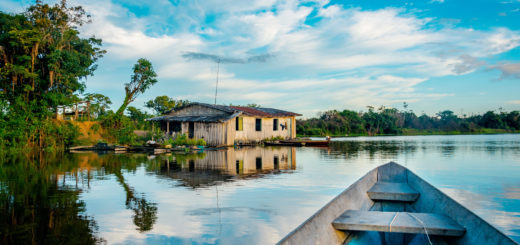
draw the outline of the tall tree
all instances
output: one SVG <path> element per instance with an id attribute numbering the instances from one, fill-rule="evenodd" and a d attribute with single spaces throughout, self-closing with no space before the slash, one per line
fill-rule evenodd
<path id="1" fill-rule="evenodd" d="M 47 120 L 58 106 L 70 106 L 74 103 L 75 95 L 84 91 L 85 86 L 85 77 L 93 75 L 97 61 L 106 52 L 100 48 L 101 40 L 93 37 L 85 39 L 78 30 L 80 26 L 90 21 L 89 17 L 81 7 L 69 7 L 65 0 L 53 5 L 44 4 L 38 0 L 23 13 L 15 14 L 0 13 L 0 106 L 5 117 L 0 118 L 0 127 L 5 129 L 0 135 L 0 144 L 11 146 L 37 146 L 54 145 L 52 136 L 60 146 L 64 142 L 58 142 L 58 134 L 60 125 L 51 123 Z"/>
<path id="2" fill-rule="evenodd" d="M 157 82 L 156 78 L 157 76 L 150 61 L 143 58 L 140 58 L 134 66 L 133 69 L 133 74 L 130 82 L 125 84 L 125 98 L 122 105 L 115 114 L 122 115 L 128 105 L 136 99 L 138 95 L 142 94 L 149 88 Z"/>
<path id="3" fill-rule="evenodd" d="M 90 105 L 89 112 L 92 117 L 96 118 L 105 114 L 106 114 L 106 110 L 108 109 L 110 104 L 112 104 L 110 98 L 104 95 L 96 93 L 88 93 L 86 94 L 85 95 L 84 100 L 89 101 Z"/>
<path id="4" fill-rule="evenodd" d="M 30 102 L 47 108 L 62 105 L 70 105 L 72 96 L 76 92 L 80 92 L 86 87 L 81 79 L 93 74 L 96 67 L 95 62 L 106 52 L 99 48 L 102 40 L 94 38 L 80 38 L 78 27 L 90 21 L 89 17 L 81 7 L 68 7 L 65 0 L 63 0 L 58 4 L 51 6 L 38 1 L 23 14 L 10 14 L 0 13 L 0 88 L 4 90 L 10 105 L 26 109 Z M 36 109 L 43 112 L 40 107 Z"/>

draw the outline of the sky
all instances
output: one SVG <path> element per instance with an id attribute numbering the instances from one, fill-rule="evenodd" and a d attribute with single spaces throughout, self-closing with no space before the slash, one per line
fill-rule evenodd
<path id="1" fill-rule="evenodd" d="M 479 114 L 490 110 L 499 111 L 520 110 L 520 0 L 474 0 L 470 1 L 444 0 L 406 1 L 397 0 L 353 1 L 318 0 L 314 1 L 238 0 L 162 0 L 150 1 L 128 0 L 73 0 L 68 5 L 81 5 L 92 17 L 93 22 L 80 28 L 81 36 L 101 38 L 107 54 L 99 61 L 95 74 L 86 80 L 87 92 L 106 94 L 113 102 L 112 109 L 117 110 L 124 97 L 124 84 L 130 80 L 132 66 L 141 57 L 151 61 L 158 75 L 158 83 L 130 104 L 142 109 L 147 101 L 163 94 L 178 99 L 214 104 L 218 60 L 220 60 L 217 99 L 217 104 L 234 105 L 256 104 L 300 113 L 306 118 L 327 110 L 343 110 L 366 111 L 368 106 L 382 106 L 403 109 L 403 101 L 417 114 L 425 113 L 431 115 L 443 110 L 451 110 L 460 115 Z M 0 11 L 15 13 L 24 11 L 34 1 L 20 0 L 1 0 Z"/>

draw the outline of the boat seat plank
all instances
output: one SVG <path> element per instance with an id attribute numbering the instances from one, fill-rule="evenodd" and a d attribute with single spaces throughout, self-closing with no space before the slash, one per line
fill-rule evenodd
<path id="1" fill-rule="evenodd" d="M 412 202 L 416 201 L 420 194 L 406 183 L 379 182 L 376 182 L 367 192 L 368 196 L 373 200 L 378 201 L 393 201 Z"/>
<path id="2" fill-rule="evenodd" d="M 369 211 L 347 210 L 339 217 L 333 221 L 333 227 L 339 230 L 356 231 L 373 231 L 384 232 L 407 233 L 413 233 L 417 234 L 421 233 L 425 233 L 425 229 L 429 235 L 452 236 L 463 236 L 465 229 L 454 221 L 444 215 L 428 213 L 391 212 Z"/>

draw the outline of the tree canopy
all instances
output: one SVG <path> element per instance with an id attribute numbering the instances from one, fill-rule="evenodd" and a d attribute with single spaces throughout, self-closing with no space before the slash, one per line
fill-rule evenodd
<path id="1" fill-rule="evenodd" d="M 321 113 L 317 118 L 313 118 L 297 121 L 297 133 L 303 135 L 333 135 L 337 136 L 352 135 L 395 135 L 404 134 L 457 133 L 476 133 L 489 132 L 485 129 L 495 129 L 491 132 L 514 132 L 520 130 L 520 113 L 517 111 L 496 113 L 492 111 L 488 111 L 482 115 L 476 115 L 468 117 L 457 117 L 451 110 L 445 110 L 438 113 L 433 117 L 425 114 L 418 116 L 411 110 L 406 112 L 407 106 L 404 107 L 405 111 L 400 111 L 394 108 L 388 108 L 381 106 L 377 110 L 373 107 L 368 107 L 368 112 L 357 112 L 346 110 L 341 111 L 333 110 Z"/>
<path id="2" fill-rule="evenodd" d="M 84 91 L 85 85 L 82 79 L 92 74 L 97 67 L 94 63 L 106 52 L 100 49 L 101 40 L 93 37 L 89 38 L 81 38 L 77 27 L 89 22 L 89 17 L 81 7 L 68 7 L 65 0 L 52 6 L 38 1 L 23 14 L 7 14 L 0 11 L 0 87 L 5 94 L 5 99 L 11 104 L 11 109 L 18 108 L 26 108 L 31 103 L 38 107 L 52 107 L 70 104 L 73 93 Z M 39 112 L 45 112 L 39 108 Z"/>
<path id="3" fill-rule="evenodd" d="M 136 99 L 138 95 L 143 93 L 158 81 L 156 79 L 157 75 L 154 70 L 151 62 L 144 58 L 140 58 L 134 66 L 133 69 L 133 74 L 129 83 L 125 83 L 125 97 L 123 103 L 120 107 L 117 112 L 118 115 L 122 115 L 128 105 Z"/>
<path id="4" fill-rule="evenodd" d="M 176 100 L 165 95 L 163 96 L 157 96 L 155 99 L 147 101 L 145 104 L 146 107 L 152 109 L 159 115 L 163 114 L 172 109 L 180 107 L 185 105 L 189 103 L 189 101 L 185 100 Z"/>
<path id="5" fill-rule="evenodd" d="M 25 146 L 38 144 L 40 146 L 62 144 L 59 133 L 64 131 L 63 126 L 73 128 L 68 124 L 58 124 L 50 122 L 48 118 L 56 111 L 58 106 L 69 106 L 77 101 L 79 96 L 85 89 L 85 78 L 92 75 L 96 67 L 96 62 L 106 52 L 100 48 L 101 40 L 94 37 L 83 38 L 77 28 L 89 22 L 90 18 L 81 7 L 69 7 L 65 0 L 53 5 L 44 4 L 38 0 L 23 13 L 13 14 L 0 12 L 0 145 L 14 146 L 20 144 Z"/>

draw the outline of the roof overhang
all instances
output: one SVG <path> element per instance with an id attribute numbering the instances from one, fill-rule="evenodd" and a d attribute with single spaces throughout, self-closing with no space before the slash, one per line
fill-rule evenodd
<path id="1" fill-rule="evenodd" d="M 242 114 L 243 113 L 238 111 L 230 115 L 221 115 L 213 116 L 215 115 L 207 116 L 162 116 L 146 119 L 148 121 L 157 121 L 178 122 L 199 122 L 218 123 L 222 123 L 232 119 Z"/>

